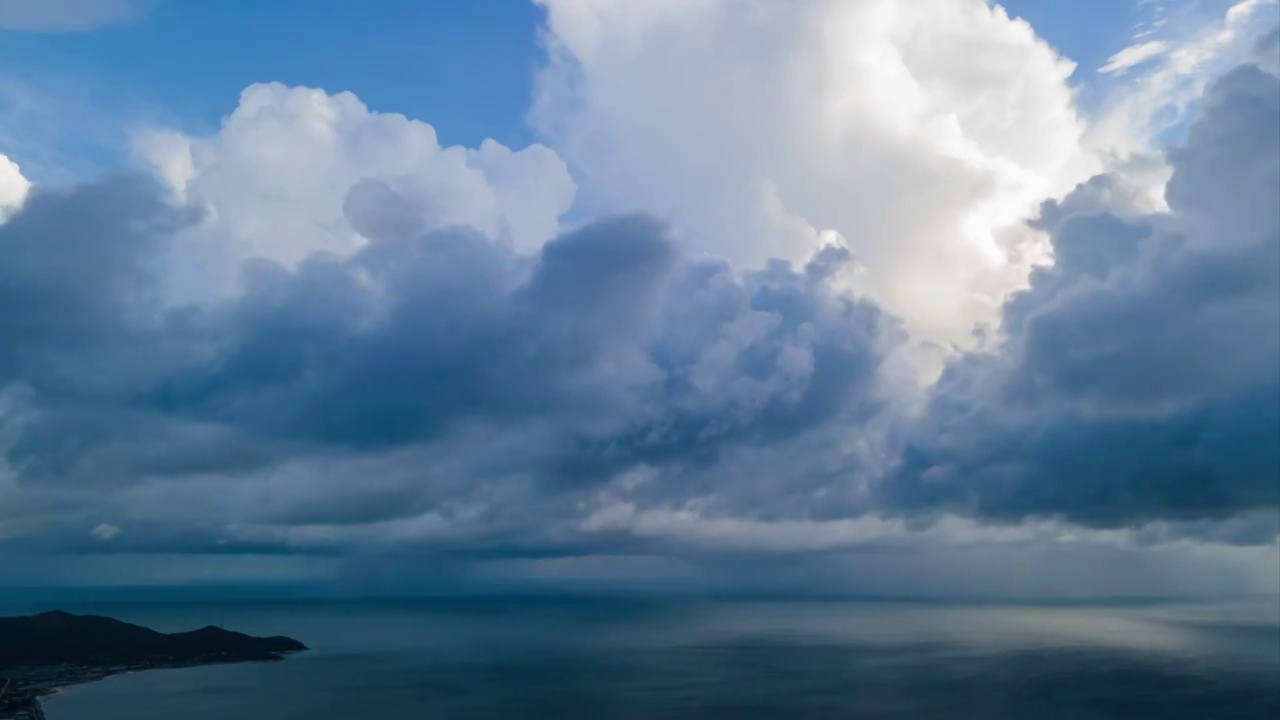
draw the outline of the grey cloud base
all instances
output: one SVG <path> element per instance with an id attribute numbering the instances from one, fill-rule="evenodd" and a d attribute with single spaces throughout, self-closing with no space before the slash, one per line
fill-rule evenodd
<path id="1" fill-rule="evenodd" d="M 681 510 L 705 519 L 814 522 L 887 514 L 925 521 L 946 512 L 1001 524 L 1042 517 L 1108 529 L 1166 521 L 1200 523 L 1280 508 L 1280 89 L 1275 75 L 1248 64 L 1215 82 L 1184 147 L 1169 152 L 1168 212 L 1139 211 L 1122 176 L 1099 176 L 1041 213 L 1057 258 L 1004 306 L 1002 336 L 989 348 L 956 357 L 922 399 L 901 377 L 896 351 L 906 339 L 897 320 L 847 290 L 853 258 L 842 247 L 827 246 L 800 268 L 778 260 L 745 272 L 717 260 L 680 257 L 660 224 L 642 215 L 600 219 L 566 232 L 530 256 L 463 226 L 420 232 L 419 208 L 385 184 L 363 180 L 348 192 L 342 214 L 370 242 L 351 255 L 315 254 L 293 269 L 260 260 L 245 265 L 240 295 L 204 305 L 166 305 L 159 277 L 182 258 L 181 229 L 208 219 L 167 202 L 163 190 L 139 178 L 112 178 L 66 190 L 39 190 L 0 230 L 0 418 L 0 538 L 43 547 L 260 551 L 378 542 L 432 545 L 492 556 L 635 549 L 625 524 L 600 523 L 596 514 L 610 508 Z M 1247 523 L 1237 542 L 1274 542 L 1276 532 Z"/>
<path id="2" fill-rule="evenodd" d="M 40 193 L 0 231 L 0 242 L 18 258 L 0 278 L 0 294 L 15 311 L 5 326 L 4 384 L 14 410 L 6 414 L 7 462 L 29 494 L 66 502 L 77 486 L 96 494 L 167 482 L 185 488 L 274 470 L 309 459 L 337 464 L 406 453 L 408 466 L 378 469 L 394 481 L 353 474 L 337 482 L 375 489 L 324 487 L 318 478 L 299 477 L 298 505 L 266 518 L 245 507 L 199 523 L 150 517 L 152 538 L 173 543 L 180 535 L 220 542 L 218 525 L 256 517 L 272 522 L 378 522 L 476 500 L 487 488 L 532 483 L 540 503 L 554 505 L 561 494 L 589 492 L 642 465 L 672 480 L 701 472 L 738 447 L 777 445 L 837 423 L 854 425 L 874 414 L 884 355 L 900 338 L 895 324 L 872 305 L 839 292 L 832 281 L 850 261 L 847 251 L 829 247 L 802 269 L 779 263 L 738 276 L 721 262 L 679 260 L 661 225 L 641 216 L 602 219 L 553 240 L 531 258 L 462 226 L 416 234 L 399 196 L 385 186 L 363 181 L 347 197 L 346 216 L 372 242 L 349 258 L 316 254 L 293 271 L 261 260 L 245 266 L 243 294 L 210 307 L 163 307 L 151 262 L 174 250 L 174 231 L 200 218 L 162 202 L 159 189 L 138 178 L 114 178 L 64 191 Z M 434 480 L 416 452 L 454 457 L 448 480 Z M 699 489 L 659 483 L 647 490 L 669 500 Z M 121 519 L 72 514 L 71 527 Z M 149 542 L 145 534 L 125 533 L 115 545 Z"/>

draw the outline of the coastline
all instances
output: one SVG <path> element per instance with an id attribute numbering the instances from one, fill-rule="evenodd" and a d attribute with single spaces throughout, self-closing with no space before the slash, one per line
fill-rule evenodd
<path id="1" fill-rule="evenodd" d="M 308 649 L 302 642 L 284 636 L 256 637 L 210 625 L 187 632 L 163 633 L 107 617 L 95 615 L 76 615 L 58 609 L 29 616 L 0 617 L 0 720 L 46 720 L 42 699 L 71 686 L 97 681 L 115 675 L 159 669 L 171 669 L 222 664 L 283 661 L 288 655 Z"/>
<path id="2" fill-rule="evenodd" d="M 7 695 L 14 696 L 10 701 L 0 693 L 0 720 L 47 720 L 42 703 L 42 699 L 61 694 L 68 688 L 98 681 L 114 675 L 132 673 L 135 669 L 119 669 L 121 670 L 92 671 L 69 678 L 49 677 L 19 684 L 12 677 L 8 678 L 6 686 L 11 690 Z M 68 672 L 76 672 L 69 668 Z"/>
<path id="3" fill-rule="evenodd" d="M 254 659 L 149 664 L 144 666 L 124 666 L 97 668 L 70 666 L 60 666 L 49 668 L 32 668 L 27 670 L 30 676 L 24 681 L 14 677 L 7 678 L 4 687 L 7 693 L 0 693 L 0 720 L 47 720 L 41 700 L 62 693 L 70 688 L 100 681 L 110 677 L 154 670 L 179 669 L 220 665 L 268 662 L 282 662 L 288 655 L 298 651 L 288 651 L 273 659 Z M 11 702 L 5 699 L 10 696 L 15 697 Z"/>
<path id="4" fill-rule="evenodd" d="M 47 720 L 39 697 L 34 695 L 8 707 L 0 708 L 0 720 Z"/>

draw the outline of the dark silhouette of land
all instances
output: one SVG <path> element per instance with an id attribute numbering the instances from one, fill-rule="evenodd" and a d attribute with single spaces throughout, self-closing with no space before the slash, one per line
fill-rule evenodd
<path id="1" fill-rule="evenodd" d="M 257 637 L 209 626 L 193 631 L 167 634 L 107 617 L 53 611 L 24 617 L 0 617 L 0 720 L 15 718 L 43 718 L 37 698 L 64 686 L 99 679 L 117 673 L 147 669 L 181 667 L 219 663 L 277 661 L 289 653 L 308 649 L 301 642 L 284 636 Z"/>

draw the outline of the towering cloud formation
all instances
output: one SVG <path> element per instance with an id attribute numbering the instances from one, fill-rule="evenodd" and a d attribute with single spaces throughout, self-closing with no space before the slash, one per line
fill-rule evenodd
<path id="1" fill-rule="evenodd" d="M 1067 81 L 1074 67 L 1038 38 L 1029 26 L 982 0 L 815 0 L 808 2 L 709 0 L 634 3 L 623 0 L 539 0 L 548 10 L 551 61 L 540 77 L 533 119 L 583 180 L 583 201 L 600 210 L 647 209 L 672 219 L 691 251 L 712 253 L 750 268 L 772 257 L 801 259 L 823 242 L 823 230 L 837 233 L 866 269 L 852 284 L 903 319 L 917 341 L 967 345 L 974 322 L 994 322 L 1005 294 L 1021 286 L 1032 264 L 1045 261 L 1042 239 L 1022 224 L 1040 202 L 1086 178 L 1093 165 L 1079 147 L 1084 128 Z"/>

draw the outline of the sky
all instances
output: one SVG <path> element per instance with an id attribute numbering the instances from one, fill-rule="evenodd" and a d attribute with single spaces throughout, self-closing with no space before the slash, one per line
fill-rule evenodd
<path id="1" fill-rule="evenodd" d="M 356 593 L 564 587 L 1050 598 L 1280 593 L 1280 13 L 1274 0 L 1008 0 L 487 0 L 472 3 L 143 0 L 0 0 L 0 587 L 309 585 Z"/>

